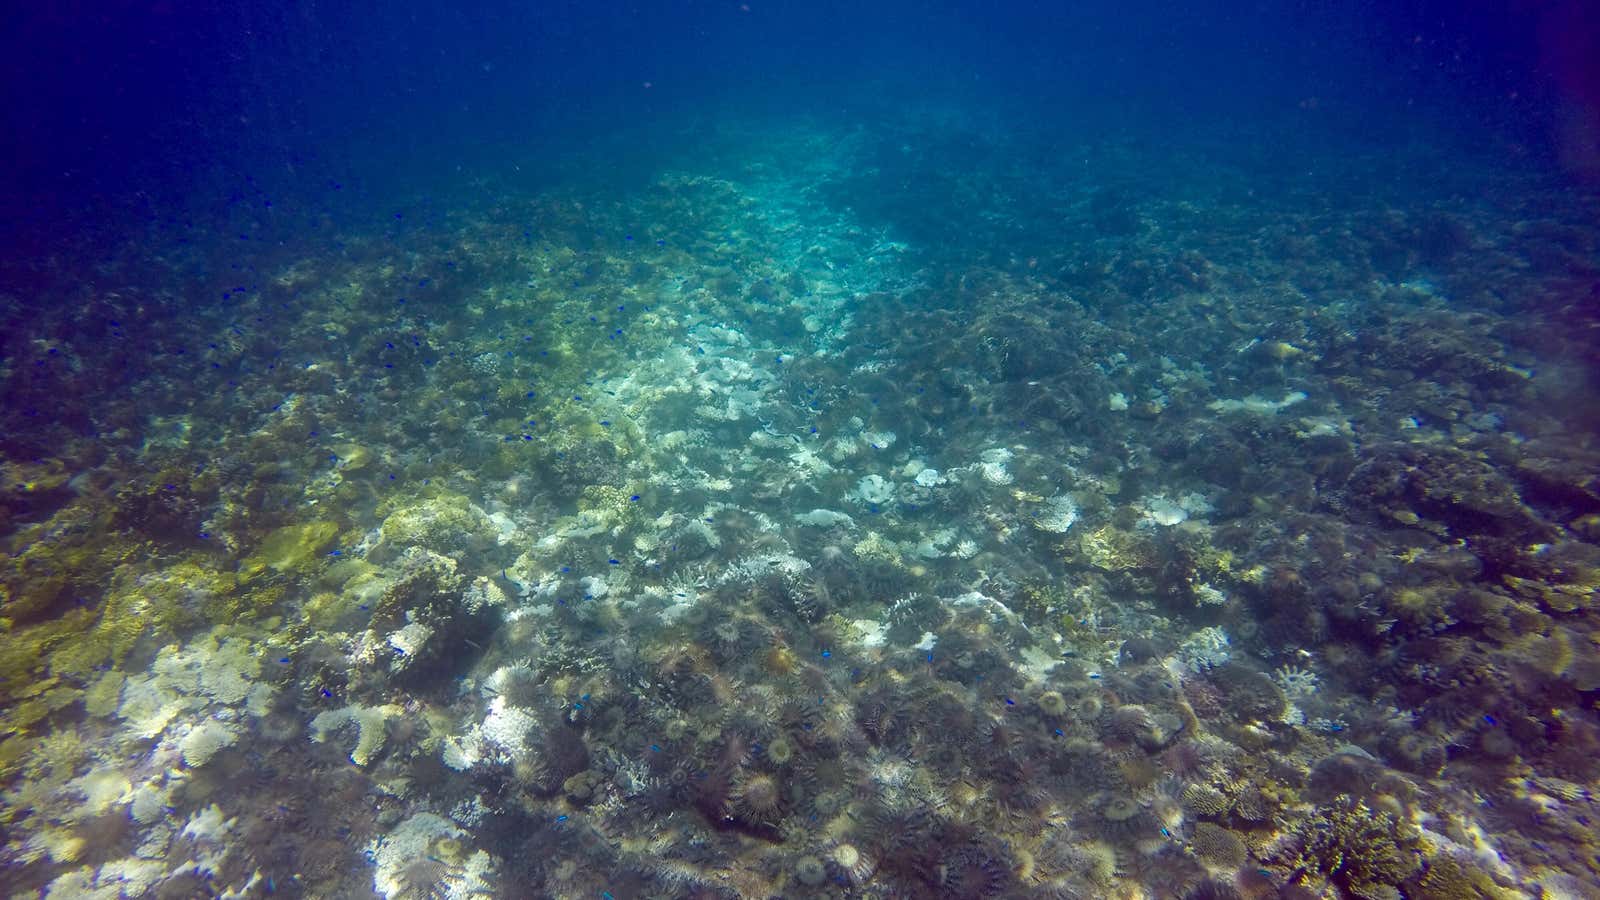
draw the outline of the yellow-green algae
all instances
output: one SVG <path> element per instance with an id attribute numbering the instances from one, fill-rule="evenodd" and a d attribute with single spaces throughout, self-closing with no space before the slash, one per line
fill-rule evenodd
<path id="1" fill-rule="evenodd" d="M 253 580 L 270 570 L 274 572 L 304 574 L 320 563 L 340 531 L 339 525 L 330 521 L 315 521 L 284 526 L 274 530 L 259 544 L 255 553 L 240 563 L 240 580 L 246 581 Z"/>
<path id="2" fill-rule="evenodd" d="M 495 523 L 480 509 L 461 494 L 443 491 L 406 505 L 393 505 L 383 520 L 380 533 L 385 544 L 398 547 L 417 546 L 443 553 L 488 549 L 496 544 L 498 533 Z"/>

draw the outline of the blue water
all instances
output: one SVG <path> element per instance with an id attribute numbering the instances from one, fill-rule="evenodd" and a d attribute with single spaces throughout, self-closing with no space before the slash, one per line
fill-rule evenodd
<path id="1" fill-rule="evenodd" d="M 1594 349 L 1600 294 L 1600 16 L 1583 3 L 762 3 L 89 5 L 8 10 L 0 34 L 0 721 L 0 884 L 19 897 L 1581 897 L 1600 891 L 1592 831 L 1600 769 L 1600 501 Z"/>
<path id="2" fill-rule="evenodd" d="M 1270 146 L 1317 147 L 1308 167 L 1350 145 L 1402 146 L 1411 142 L 1592 168 L 1594 71 L 1585 51 L 1593 24 L 1581 3 L 1487 5 L 1466 11 L 1453 4 L 1037 4 L 668 4 L 598 9 L 579 3 L 465 10 L 400 6 L 282 8 L 258 3 L 202 12 L 176 4 L 118 3 L 81 11 L 13 12 L 7 27 L 8 222 L 55 222 L 62 213 L 98 199 L 155 216 L 176 209 L 235 214 L 263 225 L 292 217 L 377 211 L 385 195 L 422 193 L 473 175 L 539 177 L 551 160 L 599 154 L 645 170 L 694 147 L 692 132 L 726 122 L 806 113 L 869 125 L 877 110 L 908 104 L 955 104 L 1005 117 L 1005 127 L 1050 135 L 1136 133 L 1141 140 L 1180 144 L 1199 135 L 1229 141 L 1247 153 Z M 350 192 L 329 197 L 330 182 Z"/>

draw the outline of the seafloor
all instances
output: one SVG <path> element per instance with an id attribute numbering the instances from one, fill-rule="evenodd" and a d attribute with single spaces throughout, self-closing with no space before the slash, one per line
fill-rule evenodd
<path id="1" fill-rule="evenodd" d="M 1473 898 L 1597 896 L 1600 770 L 1600 469 L 1593 367 L 1600 203 L 1494 148 L 1348 147 L 1313 158 L 1250 136 L 1162 145 L 1021 133 L 966 114 L 901 113 L 869 129 L 824 121 L 696 128 L 694 151 L 627 182 L 552 178 L 538 189 L 490 178 L 392 202 L 392 216 L 307 223 L 299 240 L 215 232 L 152 216 L 145 231 L 5 262 L 3 393 L 3 873 L 7 895 L 65 897 L 1236 897 Z"/>

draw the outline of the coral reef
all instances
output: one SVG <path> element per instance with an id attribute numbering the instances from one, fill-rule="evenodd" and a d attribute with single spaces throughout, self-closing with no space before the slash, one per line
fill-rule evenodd
<path id="1" fill-rule="evenodd" d="M 1422 835 L 1392 812 L 1377 811 L 1349 795 L 1342 795 L 1299 825 L 1283 844 L 1269 852 L 1268 860 L 1282 869 L 1290 881 L 1313 885 L 1332 882 L 1364 900 L 1401 897 L 1399 886 L 1422 869 Z"/>
<path id="2" fill-rule="evenodd" d="M 1543 187 L 1518 222 L 1473 190 L 1385 206 L 1220 201 L 1130 148 L 1078 147 L 1112 181 L 1150 188 L 1083 190 L 1080 176 L 1050 165 L 1021 180 L 990 165 L 959 166 L 966 146 L 1006 159 L 1022 149 L 996 130 L 888 118 L 877 132 L 764 128 L 755 136 L 708 135 L 705 159 L 653 174 L 626 201 L 597 188 L 507 189 L 415 232 L 341 225 L 339 249 L 287 239 L 226 280 L 229 304 L 138 326 L 153 343 L 126 351 L 143 405 L 82 392 L 106 368 L 63 312 L 7 320 L 0 496 L 0 726 L 6 880 L 15 893 L 68 896 L 701 897 L 1512 897 L 1593 880 L 1599 774 L 1600 497 L 1587 400 L 1556 371 L 1588 372 L 1586 349 L 1545 311 L 1507 304 L 1567 292 L 1567 244 L 1589 241 L 1584 208 Z M 176 249 L 149 278 L 187 284 L 202 262 Z M 1254 196 L 1250 180 L 1205 166 L 1221 195 Z M 55 392 L 72 400 L 73 416 L 23 416 Z M 162 305 L 105 298 L 122 322 Z M 971 218 L 950 197 L 993 198 L 994 211 Z M 971 240 L 937 240 L 948 218 Z"/>

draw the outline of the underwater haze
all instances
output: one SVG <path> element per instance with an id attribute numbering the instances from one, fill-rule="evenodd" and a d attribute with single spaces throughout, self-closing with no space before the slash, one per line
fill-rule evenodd
<path id="1" fill-rule="evenodd" d="M 893 2 L 183 3 L 159 1 L 19 5 L 0 16 L 0 842 L 0 889 L 9 898 L 1014 898 L 1431 900 L 1600 898 L 1600 13 L 1584 0 L 1181 2 Z"/>

